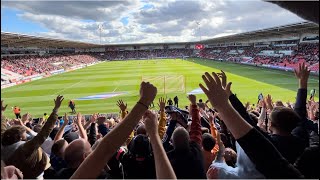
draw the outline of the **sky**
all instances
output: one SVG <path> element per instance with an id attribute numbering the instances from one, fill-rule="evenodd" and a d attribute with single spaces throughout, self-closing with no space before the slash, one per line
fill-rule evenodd
<path id="1" fill-rule="evenodd" d="M 273 4 L 259 0 L 139 0 L 117 1 L 50 1 L 46 0 L 36 1 L 27 0 L 23 1 L 1 0 L 1 31 L 19 33 L 40 36 L 73 40 L 100 44 L 100 38 L 102 44 L 139 43 L 185 42 L 196 41 L 267 28 L 305 21 L 303 19 L 292 13 Z"/>

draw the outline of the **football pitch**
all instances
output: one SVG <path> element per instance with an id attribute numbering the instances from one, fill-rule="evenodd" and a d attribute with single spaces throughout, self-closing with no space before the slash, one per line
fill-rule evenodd
<path id="1" fill-rule="evenodd" d="M 20 107 L 23 114 L 29 112 L 34 117 L 39 117 L 46 113 L 50 113 L 54 106 L 53 99 L 59 94 L 63 95 L 65 99 L 59 112 L 59 116 L 71 111 L 68 107 L 68 101 L 71 99 L 75 100 L 77 111 L 83 114 L 91 114 L 95 112 L 104 113 L 115 113 L 120 112 L 115 102 L 120 99 L 127 103 L 129 112 L 139 98 L 139 86 L 143 78 L 148 77 L 158 77 L 160 82 L 165 77 L 177 77 L 172 79 L 165 83 L 157 83 L 159 91 L 157 98 L 154 103 L 156 110 L 158 99 L 160 96 L 173 98 L 176 94 L 179 98 L 179 106 L 182 108 L 188 104 L 187 93 L 192 92 L 197 92 L 199 87 L 198 85 L 202 80 L 201 75 L 205 72 L 217 72 L 221 69 L 225 71 L 229 81 L 233 81 L 232 90 L 244 104 L 247 100 L 252 104 L 256 104 L 259 92 L 264 95 L 271 94 L 274 101 L 278 100 L 294 102 L 298 86 L 298 82 L 292 72 L 286 72 L 236 64 L 208 60 L 192 59 L 185 60 L 177 59 L 166 59 L 164 60 L 139 60 L 103 62 L 99 64 L 74 71 L 56 75 L 51 77 L 12 87 L 1 90 L 1 98 L 8 106 L 5 116 L 12 118 L 14 116 L 10 108 L 16 105 Z M 318 100 L 319 84 L 319 78 L 314 76 L 310 76 L 309 81 L 308 94 L 311 89 L 316 89 L 317 93 L 315 99 Z M 197 99 L 207 100 L 204 94 L 197 94 Z M 176 88 L 180 90 L 176 92 L 171 92 Z"/>

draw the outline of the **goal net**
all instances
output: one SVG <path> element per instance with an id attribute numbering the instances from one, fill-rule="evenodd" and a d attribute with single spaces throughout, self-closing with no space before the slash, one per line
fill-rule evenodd
<path id="1" fill-rule="evenodd" d="M 156 88 L 157 86 L 158 94 L 180 93 L 185 93 L 185 76 L 183 75 L 167 75 L 163 76 L 142 76 L 141 80 L 147 82 L 151 82 L 149 83 L 153 84 Z"/>

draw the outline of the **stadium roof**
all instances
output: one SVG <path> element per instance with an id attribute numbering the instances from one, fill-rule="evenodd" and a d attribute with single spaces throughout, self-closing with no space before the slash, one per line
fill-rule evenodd
<path id="1" fill-rule="evenodd" d="M 7 45 L 10 47 L 44 47 L 65 48 L 86 48 L 101 47 L 101 45 L 96 44 L 77 41 L 72 41 L 68 40 L 58 39 L 44 37 L 40 37 L 28 35 L 13 33 L 5 32 L 1 32 L 1 46 L 3 46 Z"/>
<path id="2" fill-rule="evenodd" d="M 103 45 L 83 42 L 43 37 L 39 37 L 35 36 L 21 34 L 5 32 L 1 32 L 1 46 L 18 47 L 40 47 L 47 48 L 45 47 L 60 48 L 83 48 L 83 49 L 104 47 L 117 46 L 150 45 L 177 44 L 182 44 L 199 43 L 197 42 L 191 42 L 153 43 L 147 43 L 117 44 L 107 44 Z M 287 25 L 264 29 L 242 33 L 205 40 L 200 41 L 200 43 L 224 43 L 241 41 L 256 40 L 263 39 L 269 37 L 281 37 L 287 35 L 296 35 L 302 33 L 319 33 L 319 25 L 311 22 L 302 22 L 298 23 L 292 24 Z"/>
<path id="3" fill-rule="evenodd" d="M 279 36 L 279 37 L 287 35 L 296 35 L 302 33 L 319 33 L 319 25 L 314 23 L 305 21 L 306 22 L 303 22 L 281 26 L 264 29 L 253 31 L 226 36 L 210 39 L 201 41 L 201 43 L 221 43 L 233 41 L 237 41 L 255 39 L 261 39 L 263 38 Z"/>

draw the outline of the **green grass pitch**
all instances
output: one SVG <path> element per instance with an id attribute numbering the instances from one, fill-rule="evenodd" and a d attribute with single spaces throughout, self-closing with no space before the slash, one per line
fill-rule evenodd
<path id="1" fill-rule="evenodd" d="M 228 76 L 228 80 L 233 82 L 232 86 L 232 90 L 240 99 L 244 103 L 248 101 L 255 105 L 258 94 L 262 92 L 265 95 L 269 93 L 272 95 L 274 101 L 278 100 L 295 102 L 295 100 L 298 83 L 292 72 L 286 72 L 228 63 L 206 60 L 192 59 L 186 60 L 176 59 L 166 60 L 141 60 L 104 62 L 99 64 L 71 72 L 61 74 L 17 86 L 4 89 L 1 92 L 1 97 L 9 107 L 5 113 L 7 117 L 14 117 L 11 107 L 15 105 L 20 106 L 23 113 L 29 112 L 35 117 L 39 117 L 46 113 L 50 113 L 54 105 L 53 99 L 59 94 L 63 95 L 65 99 L 59 112 L 60 115 L 66 112 L 71 112 L 66 103 L 71 99 L 75 99 L 87 96 L 111 92 L 127 92 L 127 94 L 106 99 L 85 100 L 85 101 L 76 100 L 77 111 L 83 114 L 90 114 L 96 112 L 104 113 L 119 112 L 116 101 L 122 99 L 128 103 L 129 111 L 139 98 L 139 87 L 142 76 L 179 75 L 184 75 L 186 82 L 186 92 L 199 88 L 198 84 L 202 82 L 201 75 L 205 72 L 224 70 Z M 188 101 L 186 93 L 180 92 L 181 93 L 170 93 L 165 95 L 172 98 L 178 94 L 180 107 L 188 105 Z M 308 92 L 314 88 L 319 92 L 319 81 L 318 77 L 309 77 L 309 83 Z M 201 94 L 196 97 L 206 100 L 205 94 Z M 165 94 L 158 94 L 157 98 L 164 95 Z M 154 104 L 157 105 L 158 98 Z M 318 101 L 318 93 L 316 99 Z"/>

